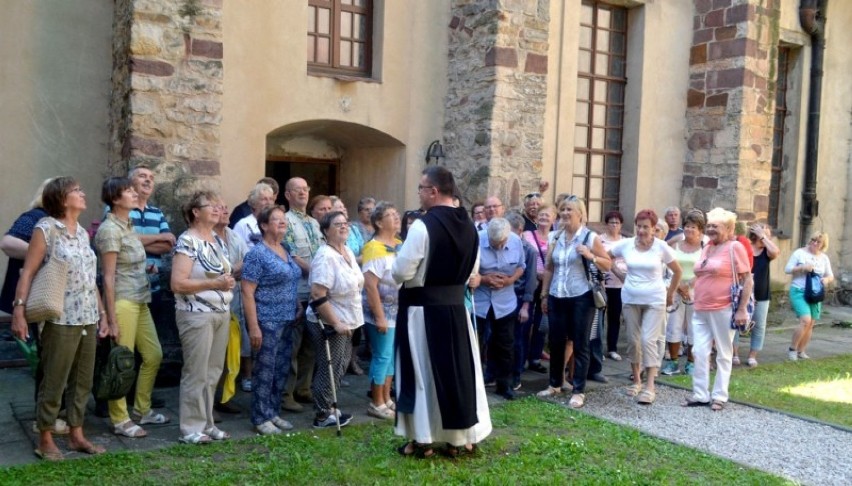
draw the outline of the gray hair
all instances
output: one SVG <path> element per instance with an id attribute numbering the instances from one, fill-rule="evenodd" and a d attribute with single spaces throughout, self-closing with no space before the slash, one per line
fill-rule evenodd
<path id="1" fill-rule="evenodd" d="M 362 211 L 368 204 L 372 204 L 377 205 L 376 199 L 373 199 L 375 198 L 368 196 L 366 196 L 361 198 L 358 202 L 357 207 L 358 212 Z"/>
<path id="2" fill-rule="evenodd" d="M 509 222 L 507 219 L 500 217 L 495 217 L 488 223 L 487 232 L 488 238 L 490 242 L 500 242 L 506 240 L 511 232 L 511 227 Z"/>
<path id="3" fill-rule="evenodd" d="M 513 211 L 508 213 L 504 218 L 510 223 L 512 231 L 519 233 L 523 230 L 525 223 L 524 218 L 517 212 Z"/>
<path id="4" fill-rule="evenodd" d="M 706 220 L 708 224 L 712 222 L 721 223 L 727 227 L 728 232 L 733 233 L 737 219 L 737 214 L 719 207 L 717 207 L 706 213 Z"/>
<path id="5" fill-rule="evenodd" d="M 269 184 L 263 183 L 258 183 L 253 187 L 248 196 L 247 201 L 249 205 L 252 209 L 256 209 L 257 205 L 262 194 L 267 192 L 271 195 L 275 194 L 272 188 Z"/>
<path id="6" fill-rule="evenodd" d="M 682 213 L 679 207 L 675 206 L 670 206 L 664 209 L 664 216 L 668 214 L 673 212 L 677 212 L 678 214 Z"/>

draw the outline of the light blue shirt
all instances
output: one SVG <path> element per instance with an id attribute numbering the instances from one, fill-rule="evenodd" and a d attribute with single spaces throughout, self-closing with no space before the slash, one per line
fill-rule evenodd
<path id="1" fill-rule="evenodd" d="M 500 273 L 511 277 L 518 269 L 526 269 L 525 254 L 521 240 L 516 234 L 510 233 L 507 241 L 501 250 L 496 249 L 491 246 L 486 231 L 480 231 L 480 264 L 479 273 L 483 275 L 491 273 Z M 485 318 L 492 307 L 495 318 L 499 319 L 513 313 L 518 307 L 513 285 L 508 285 L 501 289 L 493 289 L 481 284 L 475 291 L 474 296 L 476 316 L 480 318 Z"/>

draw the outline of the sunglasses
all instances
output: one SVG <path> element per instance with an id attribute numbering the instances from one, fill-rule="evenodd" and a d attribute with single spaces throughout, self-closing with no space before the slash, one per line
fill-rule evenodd
<path id="1" fill-rule="evenodd" d="M 541 193 L 537 192 L 527 194 L 524 198 L 524 200 L 527 201 L 534 198 L 540 198 L 542 197 Z"/>

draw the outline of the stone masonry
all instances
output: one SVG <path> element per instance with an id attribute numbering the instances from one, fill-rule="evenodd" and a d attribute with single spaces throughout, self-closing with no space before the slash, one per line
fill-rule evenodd
<path id="1" fill-rule="evenodd" d="M 523 193 L 536 189 L 541 176 L 548 59 L 549 0 L 452 0 L 451 5 L 451 21 L 449 25 L 449 80 L 445 117 L 445 149 L 448 156 L 446 165 L 458 175 L 461 192 L 472 201 L 493 194 L 499 195 L 507 207 L 518 206 Z"/>
<path id="2" fill-rule="evenodd" d="M 223 83 L 222 0 L 183 0 L 166 2 L 155 0 L 116 0 L 115 7 L 113 54 L 114 58 L 109 173 L 122 174 L 139 163 L 149 164 L 157 174 L 158 184 L 153 203 L 163 208 L 173 226 L 182 227 L 184 223 L 178 212 L 181 199 L 197 188 L 216 184 L 210 179 L 220 174 L 220 132 Z"/>
<path id="3" fill-rule="evenodd" d="M 768 199 L 771 171 L 773 113 L 777 58 L 779 0 L 694 0 L 695 6 L 693 41 L 690 56 L 690 82 L 686 115 L 688 147 L 684 168 L 682 196 L 682 207 L 696 207 L 707 209 L 718 206 L 737 211 L 741 220 L 765 220 L 768 213 Z"/>

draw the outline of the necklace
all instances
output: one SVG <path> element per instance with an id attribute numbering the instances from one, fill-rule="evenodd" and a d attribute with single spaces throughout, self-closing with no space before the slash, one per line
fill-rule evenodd
<path id="1" fill-rule="evenodd" d="M 721 250 L 718 250 L 728 242 L 725 242 L 721 244 L 715 244 L 709 247 L 708 248 L 704 259 L 702 263 L 701 261 L 700 268 L 702 269 L 706 267 L 708 260 Z"/>

